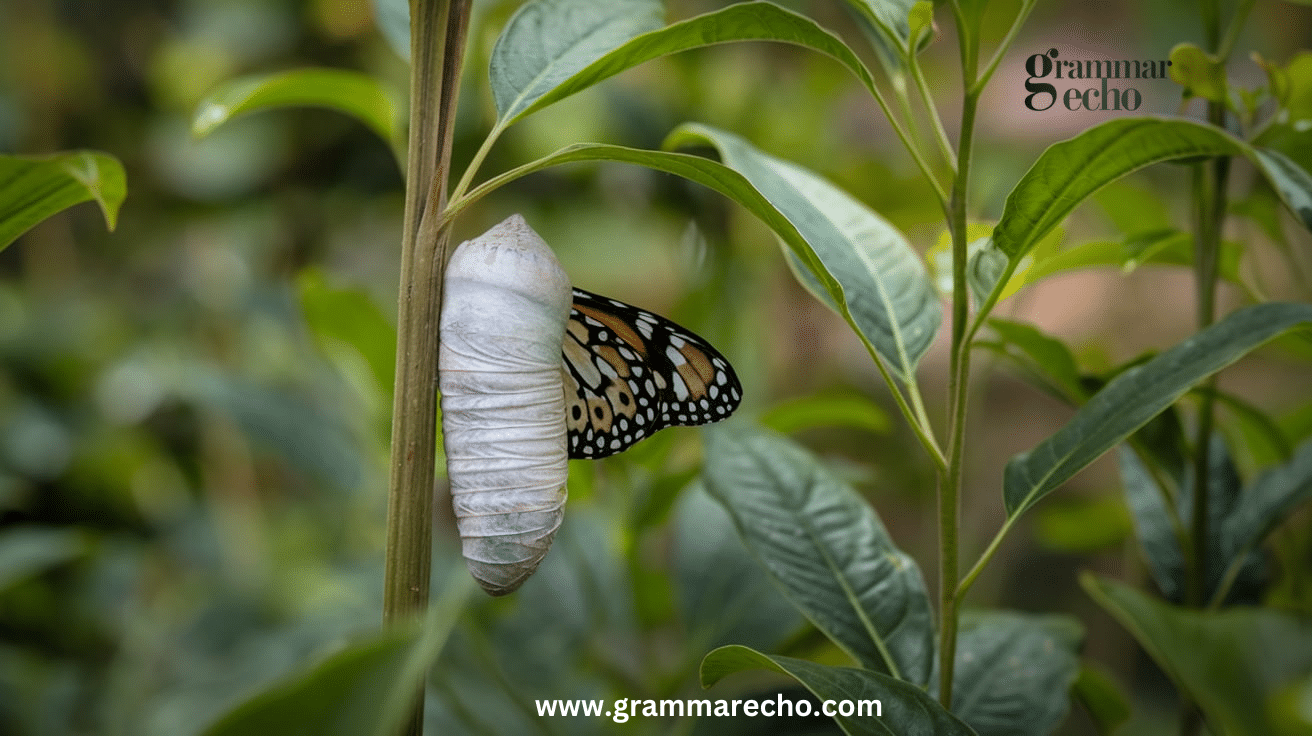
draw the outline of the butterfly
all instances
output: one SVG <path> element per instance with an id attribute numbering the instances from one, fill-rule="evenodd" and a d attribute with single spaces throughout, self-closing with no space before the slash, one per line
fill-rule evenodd
<path id="1" fill-rule="evenodd" d="M 569 459 L 597 459 L 616 454 L 665 427 L 709 424 L 727 418 L 741 404 L 742 386 L 728 361 L 705 340 L 667 319 L 620 301 L 573 287 L 573 300 L 562 348 Z"/>

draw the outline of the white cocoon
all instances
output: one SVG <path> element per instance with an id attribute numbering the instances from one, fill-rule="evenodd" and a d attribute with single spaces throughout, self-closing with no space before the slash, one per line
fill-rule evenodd
<path id="1" fill-rule="evenodd" d="M 568 466 L 561 348 L 572 301 L 571 283 L 548 245 L 517 214 L 457 248 L 447 267 L 440 333 L 439 377 L 444 444 L 454 510 L 468 568 L 475 579 L 492 595 L 503 595 L 516 589 L 534 572 L 548 550 L 563 517 Z"/>

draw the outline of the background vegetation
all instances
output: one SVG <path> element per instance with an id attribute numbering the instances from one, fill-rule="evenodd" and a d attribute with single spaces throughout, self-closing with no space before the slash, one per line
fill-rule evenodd
<path id="1" fill-rule="evenodd" d="M 113 153 L 128 171 L 128 196 L 113 234 L 90 204 L 40 224 L 0 256 L 0 733 L 194 734 L 248 696 L 378 628 L 402 177 L 390 146 L 353 118 L 305 108 L 242 117 L 198 141 L 189 131 L 194 111 L 217 84 L 236 75 L 312 65 L 366 71 L 404 89 L 407 71 L 364 4 L 350 0 L 121 0 L 103 4 L 10 0 L 0 7 L 0 153 L 44 153 L 89 147 Z M 610 461 L 572 467 L 568 520 L 541 572 L 508 600 L 471 599 L 429 687 L 429 725 L 441 733 L 611 733 L 608 721 L 549 722 L 530 713 L 532 698 L 694 697 L 699 659 L 715 645 L 737 643 L 837 664 L 844 659 L 784 602 L 742 549 L 725 515 L 695 486 L 698 432 L 677 429 Z M 910 432 L 875 407 L 894 413 L 867 355 L 842 322 L 797 284 L 767 227 L 719 196 L 675 177 L 608 163 L 551 169 L 502 188 L 459 220 L 457 241 L 519 211 L 553 246 L 577 285 L 664 313 L 707 337 L 732 359 L 748 391 L 743 413 L 788 429 L 871 500 L 899 546 L 919 560 L 934 589 L 933 473 Z M 485 166 L 496 172 L 583 139 L 654 149 L 682 121 L 706 122 L 822 173 L 892 221 L 923 251 L 946 241 L 938 206 L 864 92 L 832 61 L 793 47 L 743 43 L 656 60 L 529 118 L 508 132 Z M 1134 700 L 1134 718 L 1119 733 L 1157 734 L 1174 721 L 1175 691 L 1155 665 L 1079 587 L 1078 572 L 1091 569 L 1150 587 L 1112 459 L 1097 463 L 1024 520 L 972 591 L 971 605 L 1074 614 L 1087 628 L 1085 656 Z M 1023 57 L 1058 45 L 1116 58 L 1158 59 L 1201 32 L 1192 3 L 1041 3 L 985 99 L 974 185 L 981 218 L 996 218 L 1010 187 L 1043 148 L 1105 119 L 1094 114 L 1034 115 L 1021 110 Z M 1193 332 L 1189 269 L 1147 266 L 1063 273 L 1004 303 L 1005 315 L 1073 342 L 1082 370 L 1093 374 Z M 1008 458 L 1051 434 L 1071 412 L 1002 360 L 1003 370 L 983 370 L 963 510 L 965 559 L 972 559 L 1004 518 L 995 487 Z M 1290 447 L 1312 433 L 1312 376 L 1306 342 L 1284 339 L 1223 375 L 1222 430 L 1236 437 L 1270 436 L 1269 415 Z M 1237 201 L 1235 275 L 1221 290 L 1222 313 L 1249 297 L 1308 302 L 1312 242 L 1265 198 Z M 1109 188 L 1065 225 L 1068 241 L 1119 240 L 1159 218 L 1163 226 L 1188 221 L 1189 177 L 1185 167 L 1156 167 Z M 458 171 L 494 120 L 485 60 L 515 1 L 476 4 L 455 152 Z M 1274 535 L 1267 604 L 1312 614 L 1312 529 L 1306 509 Z M 1284 62 L 1312 31 L 1306 7 L 1260 2 L 1238 46 Z M 463 574 L 445 499 L 439 495 L 434 581 Z M 931 417 L 943 417 L 947 354 L 932 349 L 921 370 Z M 860 30 L 837 3 L 787 3 L 858 44 Z M 1238 441 L 1235 464 L 1246 479 L 1275 460 L 1267 442 Z M 1165 80 L 1141 86 L 1152 111 L 1175 113 L 1180 89 Z M 723 732 L 725 724 L 633 722 L 633 730 Z M 941 41 L 926 51 L 924 66 L 952 68 L 956 51 Z M 715 692 L 769 691 L 777 681 L 727 680 Z M 668 18 L 686 18 L 720 3 L 670 1 Z M 1095 723 L 1076 709 L 1062 733 L 1095 733 Z M 1230 81 L 1261 84 L 1261 67 L 1243 62 Z M 819 422 L 793 400 L 833 399 Z M 734 596 L 696 598 L 719 583 Z"/>

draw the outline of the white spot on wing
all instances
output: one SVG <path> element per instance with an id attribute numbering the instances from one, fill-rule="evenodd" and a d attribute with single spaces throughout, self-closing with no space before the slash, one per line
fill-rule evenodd
<path id="1" fill-rule="evenodd" d="M 689 391 L 681 376 L 676 373 L 671 375 L 671 377 L 675 394 L 679 401 L 686 401 L 689 395 Z"/>

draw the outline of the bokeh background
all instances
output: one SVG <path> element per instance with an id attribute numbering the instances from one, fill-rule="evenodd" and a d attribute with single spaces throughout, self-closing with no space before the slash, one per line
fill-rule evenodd
<path id="1" fill-rule="evenodd" d="M 251 115 L 195 141 L 189 119 L 207 92 L 232 76 L 312 65 L 364 70 L 403 90 L 408 69 L 375 23 L 375 7 L 360 0 L 4 0 L 0 5 L 0 153 L 100 148 L 125 162 L 130 193 L 112 234 L 89 204 L 44 222 L 0 255 L 0 734 L 191 734 L 265 684 L 314 662 L 378 626 L 402 179 L 389 147 L 356 121 L 329 111 L 301 109 Z M 734 642 L 841 662 L 779 599 L 740 552 L 720 512 L 691 485 L 699 450 L 697 430 L 681 429 L 615 460 L 574 466 L 566 528 L 539 575 L 509 600 L 473 601 L 431 687 L 429 721 L 436 733 L 558 733 L 529 715 L 531 698 L 696 696 L 695 662 L 714 644 Z M 798 436 L 869 497 L 897 541 L 934 581 L 933 475 L 856 338 L 794 281 L 769 230 L 716 195 L 670 176 L 616 165 L 558 168 L 518 181 L 482 202 L 457 225 L 464 239 L 519 211 L 553 245 L 577 285 L 661 312 L 705 335 L 734 362 L 748 392 L 742 415 L 757 418 L 790 401 L 820 395 L 872 402 L 889 416 L 884 427 L 812 429 Z M 489 175 L 582 139 L 653 148 L 681 121 L 709 122 L 828 176 L 898 225 L 922 252 L 943 246 L 941 214 L 873 103 L 836 63 L 793 48 L 755 43 L 693 52 L 642 66 L 513 127 L 485 165 Z M 1132 695 L 1138 711 L 1125 733 L 1161 733 L 1175 705 L 1168 681 L 1076 586 L 1077 571 L 1089 568 L 1149 586 L 1111 461 L 1098 463 L 1022 522 L 972 593 L 972 605 L 1075 614 L 1089 630 L 1085 653 Z M 1069 57 L 1163 59 L 1175 43 L 1201 38 L 1192 2 L 1042 2 L 985 96 L 974 186 L 978 219 L 996 218 L 1009 189 L 1042 148 L 1107 118 L 1102 113 L 1031 113 L 1022 108 L 1024 56 L 1057 46 Z M 1192 279 L 1183 267 L 1079 272 L 1050 279 L 1003 304 L 1003 313 L 1068 340 L 1090 373 L 1177 341 L 1192 331 Z M 968 560 L 1002 521 L 999 480 L 1006 459 L 1050 434 L 1072 410 L 981 352 L 963 516 Z M 1111 188 L 1066 224 L 1066 242 L 1121 238 L 1150 222 L 1188 225 L 1188 169 L 1162 166 Z M 1307 346 L 1286 339 L 1224 374 L 1221 386 L 1270 413 L 1293 441 L 1312 433 L 1312 377 Z M 1268 299 L 1308 300 L 1312 241 L 1284 215 L 1232 222 L 1246 281 Z M 498 31 L 518 2 L 476 2 L 455 154 L 460 167 L 494 120 L 485 63 Z M 1312 7 L 1259 2 L 1239 47 L 1282 62 L 1312 36 Z M 1312 611 L 1308 577 L 1312 538 L 1306 511 L 1276 537 L 1271 601 Z M 688 571 L 717 569 L 760 588 L 757 621 L 720 625 L 732 612 L 698 609 Z M 959 95 L 951 27 L 924 53 L 932 88 L 950 128 Z M 434 578 L 463 573 L 440 481 Z M 787 2 L 863 48 L 860 31 L 838 2 Z M 943 417 L 946 351 L 939 345 L 926 359 L 921 373 L 932 416 Z M 1142 84 L 1146 112 L 1180 112 L 1180 89 L 1165 79 Z M 668 18 L 685 18 L 723 3 L 670 0 Z M 1259 87 L 1262 71 L 1246 58 L 1232 66 L 1232 80 Z M 1272 459 L 1238 444 L 1235 456 L 1246 475 Z M 627 728 L 688 733 L 704 725 L 633 722 Z M 1093 733 L 1077 708 L 1062 733 Z M 1242 441 L 1245 422 L 1221 409 L 1227 431 Z M 579 722 L 568 733 L 607 733 L 614 724 Z M 1243 303 L 1241 290 L 1222 286 L 1222 310 Z M 1236 191 L 1252 185 L 1251 171 L 1239 170 Z"/>

